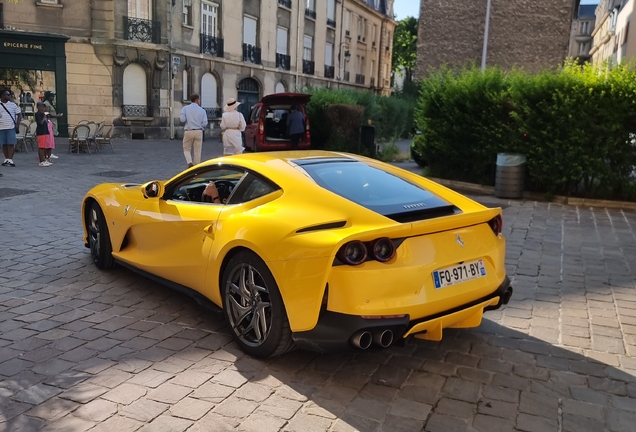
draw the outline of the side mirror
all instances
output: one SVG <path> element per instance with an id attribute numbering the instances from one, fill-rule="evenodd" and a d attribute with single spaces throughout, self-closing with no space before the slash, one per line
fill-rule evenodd
<path id="1" fill-rule="evenodd" d="M 141 186 L 141 191 L 145 199 L 151 198 L 155 198 L 163 196 L 164 192 L 164 186 L 162 182 L 156 181 L 152 181 Z"/>

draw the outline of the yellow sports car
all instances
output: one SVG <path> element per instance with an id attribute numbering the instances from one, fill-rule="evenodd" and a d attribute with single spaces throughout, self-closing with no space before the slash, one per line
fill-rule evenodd
<path id="1" fill-rule="evenodd" d="M 244 154 L 210 160 L 185 171 L 165 182 L 155 181 L 144 184 L 102 184 L 89 191 L 83 200 L 82 213 L 86 244 L 97 267 L 107 269 L 118 263 L 200 298 L 204 297 L 223 310 L 238 345 L 248 354 L 258 357 L 277 356 L 297 346 L 322 351 L 352 349 L 385 348 L 411 336 L 440 341 L 444 328 L 465 328 L 479 326 L 484 311 L 505 305 L 513 293 L 504 268 L 505 240 L 501 234 L 502 224 L 501 209 L 489 209 L 457 193 L 417 175 L 382 162 L 350 154 L 318 151 L 292 151 Z M 213 181 L 219 196 L 212 203 L 202 191 Z"/>

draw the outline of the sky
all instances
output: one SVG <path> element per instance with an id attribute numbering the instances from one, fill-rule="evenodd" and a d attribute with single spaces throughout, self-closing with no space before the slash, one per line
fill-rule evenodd
<path id="1" fill-rule="evenodd" d="M 420 0 L 395 0 L 394 5 L 394 11 L 397 20 L 401 20 L 409 16 L 419 17 Z M 600 0 L 581 0 L 581 4 L 598 4 Z"/>

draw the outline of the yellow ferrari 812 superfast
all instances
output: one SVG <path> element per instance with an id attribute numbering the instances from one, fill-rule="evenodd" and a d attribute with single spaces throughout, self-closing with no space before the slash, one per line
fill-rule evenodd
<path id="1" fill-rule="evenodd" d="M 184 171 L 166 182 L 154 181 L 144 184 L 102 184 L 87 192 L 81 209 L 86 243 L 93 260 L 99 269 L 107 269 L 118 263 L 201 299 L 205 299 L 222 309 L 238 345 L 251 356 L 266 357 L 280 355 L 296 346 L 320 351 L 382 349 L 411 337 L 440 341 L 444 328 L 468 328 L 480 325 L 484 311 L 505 305 L 513 292 L 505 271 L 505 240 L 502 235 L 502 210 L 487 208 L 462 195 L 415 174 L 378 161 L 351 154 L 317 151 L 291 151 L 287 152 L 251 153 L 214 159 Z M 212 203 L 202 191 L 213 181 L 220 197 Z"/>

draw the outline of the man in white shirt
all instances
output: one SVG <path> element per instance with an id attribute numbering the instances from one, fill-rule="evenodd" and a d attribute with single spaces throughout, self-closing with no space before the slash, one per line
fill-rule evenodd
<path id="1" fill-rule="evenodd" d="M 237 109 L 240 103 L 233 98 L 229 98 L 225 106 L 220 127 L 225 131 L 223 137 L 224 155 L 242 154 L 244 150 L 242 140 L 242 132 L 245 130 L 246 122 L 243 115 Z"/>
<path id="2" fill-rule="evenodd" d="M 185 124 L 184 129 L 183 148 L 186 161 L 189 167 L 200 163 L 201 159 L 202 143 L 204 130 L 208 123 L 207 114 L 205 110 L 200 107 L 200 98 L 198 94 L 193 94 L 189 97 L 192 103 L 182 108 L 180 116 L 180 121 Z M 191 154 L 192 147 L 194 148 L 193 157 Z"/>
<path id="3" fill-rule="evenodd" d="M 11 92 L 7 89 L 2 89 L 0 95 L 0 145 L 2 148 L 5 159 L 1 165 L 15 167 L 15 164 L 12 159 L 15 151 L 15 146 L 17 143 L 16 130 L 22 119 L 20 108 L 14 103 L 10 101 Z"/>

